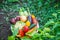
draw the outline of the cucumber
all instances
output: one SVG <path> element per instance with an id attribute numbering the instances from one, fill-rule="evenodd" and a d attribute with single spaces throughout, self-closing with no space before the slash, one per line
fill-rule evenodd
<path id="1" fill-rule="evenodd" d="M 29 14 L 28 19 L 30 22 L 31 23 L 32 23 L 32 19 L 30 15 Z"/>
<path id="2" fill-rule="evenodd" d="M 30 29 L 36 26 L 36 24 L 31 24 Z"/>

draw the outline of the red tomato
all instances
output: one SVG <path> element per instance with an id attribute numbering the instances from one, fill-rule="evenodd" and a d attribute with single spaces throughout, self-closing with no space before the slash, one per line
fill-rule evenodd
<path id="1" fill-rule="evenodd" d="M 25 34 L 23 30 L 19 30 L 19 34 L 22 38 Z"/>
<path id="2" fill-rule="evenodd" d="M 33 24 L 37 24 L 37 20 L 34 18 L 32 18 L 32 22 Z"/>
<path id="3" fill-rule="evenodd" d="M 29 27 L 28 26 L 24 26 L 24 28 L 23 29 L 25 33 L 29 31 Z"/>

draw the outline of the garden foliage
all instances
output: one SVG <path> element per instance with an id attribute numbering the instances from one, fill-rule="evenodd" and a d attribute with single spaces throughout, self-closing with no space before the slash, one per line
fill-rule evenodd
<path id="1" fill-rule="evenodd" d="M 26 37 L 25 37 L 20 40 L 60 40 L 60 1 L 58 0 L 5 0 L 7 1 L 2 1 L 1 6 L 0 4 L 0 8 L 4 10 L 6 12 L 10 12 L 8 11 L 13 12 L 19 12 L 20 8 L 21 7 L 22 7 L 26 10 L 27 10 L 32 14 L 34 14 L 37 18 L 38 19 L 40 28 L 37 30 L 40 32 L 33 35 L 32 34 L 32 38 L 31 39 Z M 29 11 L 28 9 L 29 7 Z"/>

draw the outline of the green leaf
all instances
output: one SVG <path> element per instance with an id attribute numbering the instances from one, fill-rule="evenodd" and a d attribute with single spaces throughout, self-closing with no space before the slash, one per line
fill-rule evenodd
<path id="1" fill-rule="evenodd" d="M 11 30 L 13 34 L 13 36 L 16 36 L 18 33 L 19 28 L 12 28 L 11 26 Z"/>
<path id="2" fill-rule="evenodd" d="M 49 34 L 50 33 L 45 33 L 45 36 L 49 38 L 54 38 L 54 36 Z"/>
<path id="3" fill-rule="evenodd" d="M 18 34 L 18 30 L 21 29 L 22 29 L 22 27 L 26 24 L 24 22 L 18 21 L 18 23 L 17 21 L 15 25 L 11 25 L 11 30 L 13 34 L 13 36 L 16 36 Z"/>
<path id="4" fill-rule="evenodd" d="M 21 9 L 20 7 L 19 14 L 21 16 L 26 16 L 30 15 L 30 12 L 28 8 L 26 9 L 29 11 L 27 11 L 22 7 Z"/>
<path id="5" fill-rule="evenodd" d="M 53 30 L 57 28 L 59 28 L 60 24 L 59 25 L 56 21 L 55 26 L 54 24 L 52 30 Z"/>
<path id="6" fill-rule="evenodd" d="M 53 25 L 55 22 L 52 20 L 51 20 L 47 21 L 47 22 L 44 26 L 44 27 L 48 27 L 49 25 Z"/>
<path id="7" fill-rule="evenodd" d="M 60 13 L 60 9 L 56 11 L 58 12 L 59 13 Z"/>
<path id="8" fill-rule="evenodd" d="M 13 36 L 8 36 L 8 40 L 15 40 L 15 37 Z"/>
<path id="9" fill-rule="evenodd" d="M 50 28 L 44 28 L 43 31 L 48 32 L 50 32 Z"/>
<path id="10" fill-rule="evenodd" d="M 34 31 L 32 32 L 27 32 L 26 35 L 32 36 L 36 33 L 38 32 Z"/>
<path id="11" fill-rule="evenodd" d="M 18 2 L 20 0 L 6 0 L 9 2 Z"/>
<path id="12" fill-rule="evenodd" d="M 53 13 L 52 15 L 57 18 L 57 13 Z"/>
<path id="13" fill-rule="evenodd" d="M 22 37 L 24 38 L 21 38 L 21 40 L 32 40 L 26 36 Z"/>

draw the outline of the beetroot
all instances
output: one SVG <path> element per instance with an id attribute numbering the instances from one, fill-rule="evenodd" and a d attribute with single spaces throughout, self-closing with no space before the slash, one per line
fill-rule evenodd
<path id="1" fill-rule="evenodd" d="M 17 16 L 16 19 L 16 21 L 19 21 L 20 20 L 20 16 Z"/>
<path id="2" fill-rule="evenodd" d="M 15 24 L 16 22 L 15 18 L 11 18 L 13 19 L 10 19 L 10 23 Z"/>

